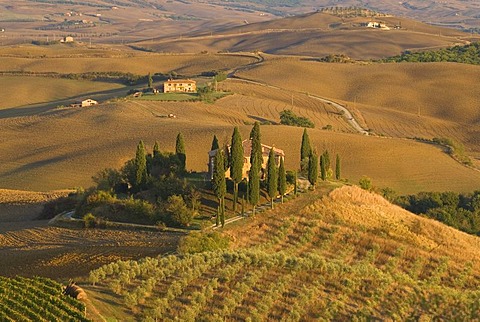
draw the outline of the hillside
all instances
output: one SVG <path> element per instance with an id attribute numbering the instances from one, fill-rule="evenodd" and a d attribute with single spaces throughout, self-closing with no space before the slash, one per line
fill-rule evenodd
<path id="1" fill-rule="evenodd" d="M 92 184 L 91 177 L 106 167 L 118 168 L 127 160 L 134 157 L 135 148 L 140 140 L 144 140 L 149 151 L 157 139 L 162 150 L 173 151 L 176 133 L 182 132 L 185 138 L 187 157 L 187 168 L 196 171 L 207 171 L 208 153 L 214 133 L 221 143 L 229 141 L 234 126 L 239 126 L 243 137 L 247 136 L 254 120 L 279 122 L 279 111 L 291 107 L 291 95 L 285 94 L 279 95 L 277 90 L 255 85 L 234 86 L 244 93 L 226 97 L 213 104 L 194 102 L 170 102 L 120 101 L 83 109 L 68 108 L 52 109 L 37 115 L 4 118 L 0 120 L 4 140 L 0 141 L 0 162 L 4 165 L 0 171 L 3 188 L 44 191 L 82 186 L 87 187 Z M 480 173 L 462 166 L 440 149 L 431 145 L 404 140 L 367 137 L 352 133 L 339 114 L 310 98 L 294 93 L 294 113 L 313 119 L 318 127 L 310 132 L 312 140 L 320 152 L 327 147 L 332 154 L 338 153 L 342 156 L 343 176 L 356 183 L 364 174 L 371 177 L 376 185 L 381 187 L 388 186 L 406 194 L 426 190 L 451 190 L 461 192 L 471 191 L 478 188 Z M 262 142 L 284 149 L 286 153 L 286 167 L 293 170 L 299 167 L 299 151 L 302 128 L 274 125 L 264 125 L 262 129 Z M 176 119 L 161 117 L 171 113 L 177 115 Z M 332 131 L 322 130 L 328 124 L 332 125 Z M 35 144 L 32 144 L 32 132 L 35 136 Z"/>
<path id="2" fill-rule="evenodd" d="M 480 249 L 479 237 L 470 236 L 436 222 L 416 216 L 390 204 L 380 197 L 354 187 L 343 187 L 332 192 L 328 197 L 320 198 L 321 192 L 304 195 L 271 211 L 250 218 L 225 229 L 224 234 L 231 237 L 233 249 L 177 257 L 171 256 L 112 263 L 92 272 L 89 279 L 96 284 L 86 289 L 92 294 L 103 294 L 102 298 L 96 297 L 94 304 L 105 309 L 112 303 L 115 307 L 104 311 L 106 317 L 136 318 L 189 319 L 216 319 L 243 320 L 247 318 L 262 320 L 270 319 L 307 320 L 322 318 L 338 320 L 349 319 L 353 316 L 362 319 L 430 319 L 471 320 L 478 317 L 480 263 L 477 256 Z M 121 277 L 132 276 L 129 272 L 137 272 L 133 278 L 127 279 Z"/>
<path id="3" fill-rule="evenodd" d="M 416 21 L 394 17 L 381 17 L 377 18 L 363 17 L 343 18 L 320 12 L 256 23 L 222 30 L 218 32 L 210 32 L 198 35 L 185 35 L 173 37 L 160 38 L 137 43 L 136 45 L 162 52 L 198 52 L 202 51 L 217 52 L 248 52 L 259 51 L 272 54 L 310 56 L 321 57 L 331 54 L 345 54 L 355 59 L 377 59 L 399 54 L 406 50 L 418 50 L 430 48 L 440 48 L 458 44 L 464 44 L 467 35 L 458 31 L 426 25 Z M 363 25 L 376 20 L 386 23 L 392 29 L 386 30 L 368 28 Z M 397 25 L 401 25 L 401 29 L 393 29 Z"/>
<path id="4" fill-rule="evenodd" d="M 420 137 L 424 138 L 443 137 L 451 137 L 464 143 L 475 157 L 479 157 L 480 114 L 476 104 L 480 99 L 480 90 L 473 85 L 478 81 L 479 66 L 452 63 L 346 64 L 323 63 L 296 58 L 285 58 L 270 56 L 263 64 L 251 69 L 237 73 L 238 76 L 253 79 L 286 89 L 305 93 L 306 92 L 343 101 L 365 121 L 365 126 L 378 134 L 396 137 Z M 282 78 L 285 73 L 289 75 L 288 79 Z"/>

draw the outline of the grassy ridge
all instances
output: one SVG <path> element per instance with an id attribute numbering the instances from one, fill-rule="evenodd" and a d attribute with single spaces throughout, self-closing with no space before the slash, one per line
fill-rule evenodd
<path id="1" fill-rule="evenodd" d="M 447 227 L 413 215 L 391 205 L 380 197 L 354 187 L 346 187 L 333 191 L 328 198 L 320 199 L 314 195 L 305 196 L 226 230 L 226 234 L 234 240 L 235 250 L 210 252 L 179 257 L 172 256 L 113 263 L 91 272 L 89 279 L 102 289 L 108 288 L 120 305 L 127 307 L 135 318 L 189 319 L 276 320 L 284 319 L 295 321 L 323 318 L 341 320 L 355 316 L 361 319 L 390 319 L 402 320 L 428 318 L 433 319 L 439 318 L 467 320 L 476 318 L 478 313 L 480 264 L 476 256 L 480 248 L 478 238 L 466 235 Z M 136 277 L 126 279 L 131 273 L 136 271 Z M 448 241 L 448 247 L 442 246 Z"/>

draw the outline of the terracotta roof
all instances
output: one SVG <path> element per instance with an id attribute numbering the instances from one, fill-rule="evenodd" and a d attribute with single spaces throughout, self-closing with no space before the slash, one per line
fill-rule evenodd
<path id="1" fill-rule="evenodd" d="M 183 79 L 185 80 L 178 79 L 180 80 L 168 80 L 164 83 L 172 83 L 170 84 L 177 83 L 190 83 L 195 84 L 196 82 L 196 81 L 188 79 Z"/>

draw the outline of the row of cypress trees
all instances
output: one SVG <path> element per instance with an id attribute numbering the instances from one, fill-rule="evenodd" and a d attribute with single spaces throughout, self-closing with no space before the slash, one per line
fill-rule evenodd
<path id="1" fill-rule="evenodd" d="M 224 225 L 225 211 L 226 180 L 225 173 L 230 168 L 230 177 L 234 184 L 233 207 L 233 211 L 236 211 L 238 200 L 238 188 L 239 184 L 243 179 L 244 153 L 241 135 L 238 127 L 235 127 L 232 136 L 230 148 L 226 147 L 222 149 L 219 146 L 217 137 L 215 135 L 212 142 L 212 150 L 217 150 L 214 163 L 214 170 L 212 182 L 213 189 L 215 194 L 218 199 L 219 207 L 217 211 L 217 225 Z M 260 124 L 256 121 L 250 133 L 251 149 L 250 162 L 251 166 L 249 171 L 247 185 L 247 200 L 253 208 L 253 215 L 255 215 L 255 210 L 260 198 L 260 177 L 263 161 L 261 142 Z M 280 161 L 278 169 L 275 160 L 275 154 L 273 148 L 270 150 L 266 172 L 266 182 L 267 192 L 271 202 L 271 206 L 273 209 L 273 201 L 279 193 L 283 201 L 283 196 L 286 191 L 286 174 L 283 157 Z"/>
<path id="2" fill-rule="evenodd" d="M 311 147 L 309 137 L 306 129 L 304 129 L 301 146 L 300 152 L 301 158 L 300 162 L 301 166 L 301 170 L 304 174 L 306 172 L 308 176 L 308 179 L 314 190 L 319 176 L 319 166 L 320 168 L 320 176 L 323 181 L 325 181 L 333 175 L 331 167 L 330 156 L 328 150 L 325 150 L 322 154 L 319 159 L 317 151 Z M 335 179 L 340 181 L 341 175 L 341 164 L 340 157 L 337 153 L 336 157 L 335 168 Z"/>

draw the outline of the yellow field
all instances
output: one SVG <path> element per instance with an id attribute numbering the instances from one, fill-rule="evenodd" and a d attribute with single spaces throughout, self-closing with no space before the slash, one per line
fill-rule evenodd
<path id="1" fill-rule="evenodd" d="M 105 91 L 122 88 L 125 87 L 119 84 L 78 80 L 60 79 L 44 77 L 8 76 L 0 76 L 0 84 L 2 84 L 2 90 L 0 93 L 0 110 L 16 107 L 39 103 L 46 103 L 59 100 L 70 99 L 74 102 Z"/>
<path id="2" fill-rule="evenodd" d="M 479 152 L 480 112 L 478 105 L 480 98 L 480 88 L 474 86 L 478 81 L 480 66 L 449 63 L 431 63 L 417 64 L 413 63 L 383 64 L 329 64 L 303 60 L 296 58 L 277 58 L 269 56 L 268 60 L 257 68 L 238 73 L 240 76 L 278 86 L 286 89 L 312 93 L 321 96 L 346 102 L 347 106 L 361 113 L 368 127 L 376 133 L 397 137 L 454 137 L 465 143 L 475 152 Z M 288 79 L 281 76 L 288 74 Z"/>
<path id="3" fill-rule="evenodd" d="M 196 171 L 207 171 L 208 153 L 214 133 L 219 138 L 220 143 L 229 142 L 234 125 L 240 127 L 243 137 L 247 137 L 254 119 L 264 119 L 278 121 L 278 109 L 288 106 L 288 93 L 284 97 L 284 101 L 275 102 L 264 98 L 235 94 L 212 104 L 180 102 L 176 103 L 128 101 L 101 105 L 85 109 L 57 109 L 41 115 L 1 119 L 0 124 L 4 140 L 0 142 L 2 168 L 0 174 L 2 187 L 41 191 L 91 185 L 91 176 L 106 167 L 119 167 L 127 160 L 134 157 L 135 148 L 139 140 L 144 140 L 150 151 L 156 139 L 162 150 L 173 151 L 176 133 L 181 132 L 185 135 L 187 158 L 187 168 Z M 402 192 L 413 192 L 423 190 L 441 190 L 470 191 L 478 188 L 480 173 L 463 167 L 436 147 L 407 140 L 366 137 L 356 134 L 342 133 L 342 121 L 338 119 L 333 132 L 317 129 L 309 131 L 312 141 L 319 151 L 328 148 L 332 156 L 339 152 L 343 165 L 343 177 L 355 182 L 363 175 L 371 177 L 375 185 L 381 187 L 388 186 Z M 262 142 L 284 149 L 286 153 L 286 168 L 297 169 L 302 128 L 269 125 L 262 127 Z M 296 107 L 295 111 L 304 116 L 318 115 L 317 124 L 329 116 L 319 112 L 313 113 L 310 109 L 319 107 L 310 102 L 311 107 L 302 108 Z M 175 119 L 159 117 L 170 113 L 178 115 Z M 252 92 L 263 91 L 253 86 Z M 36 134 L 32 143 L 32 133 Z"/>

